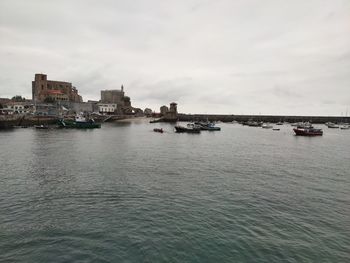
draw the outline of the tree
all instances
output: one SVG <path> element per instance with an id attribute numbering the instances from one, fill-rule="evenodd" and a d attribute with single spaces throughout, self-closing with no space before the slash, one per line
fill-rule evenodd
<path id="1" fill-rule="evenodd" d="M 12 98 L 11 100 L 15 102 L 24 102 L 25 100 L 25 98 L 19 95 L 17 95 L 13 97 Z"/>

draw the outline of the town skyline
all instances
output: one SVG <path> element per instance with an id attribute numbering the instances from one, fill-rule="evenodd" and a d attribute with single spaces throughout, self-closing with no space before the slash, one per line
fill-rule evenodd
<path id="1" fill-rule="evenodd" d="M 263 1 L 224 1 L 214 2 L 182 1 L 164 4 L 158 1 L 127 3 L 119 1 L 86 2 L 78 1 L 47 2 L 34 0 L 29 3 L 5 0 L 0 3 L 0 32 L 2 39 L 0 46 L 2 76 L 0 78 L 0 97 L 11 97 L 18 94 L 31 99 L 31 81 L 34 74 L 42 72 L 54 79 L 70 81 L 78 89 L 84 100 L 98 100 L 102 89 L 119 89 L 123 84 L 134 104 L 141 108 L 159 109 L 161 105 L 174 101 L 179 103 L 179 111 L 186 113 L 312 115 L 345 115 L 350 107 L 350 96 L 348 90 L 350 83 L 348 71 L 350 67 L 350 39 L 348 23 L 350 15 L 350 2 L 339 0 L 321 4 L 317 1 Z M 55 10 L 55 20 L 51 15 L 50 10 Z M 79 10 L 78 14 L 67 10 Z"/>

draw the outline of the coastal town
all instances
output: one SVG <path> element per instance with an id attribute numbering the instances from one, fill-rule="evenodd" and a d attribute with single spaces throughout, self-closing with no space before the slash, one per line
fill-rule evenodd
<path id="1" fill-rule="evenodd" d="M 89 100 L 85 102 L 77 89 L 71 82 L 63 81 L 49 80 L 47 74 L 37 73 L 31 83 L 32 93 L 32 99 L 26 99 L 19 95 L 9 98 L 0 98 L 0 128 L 19 126 L 30 126 L 56 123 L 58 119 L 65 118 L 70 118 L 78 114 L 86 116 L 92 116 L 98 122 L 102 122 L 113 121 L 127 118 L 147 116 L 148 117 L 154 117 L 166 121 L 177 121 L 177 104 L 172 102 L 169 107 L 164 105 L 160 107 L 160 111 L 156 112 L 149 108 L 143 110 L 139 108 L 132 106 L 130 97 L 126 95 L 123 85 L 118 89 L 100 91 L 101 96 L 99 101 Z"/>
<path id="2" fill-rule="evenodd" d="M 100 91 L 100 100 L 90 100 L 84 101 L 77 88 L 70 82 L 65 81 L 49 80 L 47 74 L 37 73 L 31 83 L 32 99 L 23 98 L 20 94 L 10 98 L 0 98 L 0 128 L 28 127 L 33 126 L 39 129 L 46 129 L 51 125 L 57 125 L 62 128 L 101 128 L 101 123 L 108 122 L 112 122 L 125 119 L 145 117 L 151 118 L 150 123 L 166 122 L 173 123 L 180 121 L 189 122 L 188 126 L 175 125 L 175 132 L 199 133 L 200 130 L 222 130 L 213 124 L 218 121 L 229 123 L 240 123 L 252 127 L 270 128 L 276 131 L 279 131 L 272 124 L 290 123 L 294 126 L 301 127 L 302 130 L 306 128 L 312 133 L 306 133 L 294 129 L 295 135 L 321 135 L 324 133 L 313 129 L 312 123 L 326 124 L 330 128 L 334 128 L 349 129 L 349 117 L 309 116 L 274 116 L 252 115 L 223 115 L 179 114 L 177 108 L 177 103 L 171 102 L 169 106 L 162 105 L 157 112 L 149 108 L 141 109 L 132 105 L 130 97 L 126 95 L 125 89 L 123 85 L 118 89 Z M 163 129 L 155 128 L 154 131 L 163 133 Z"/>

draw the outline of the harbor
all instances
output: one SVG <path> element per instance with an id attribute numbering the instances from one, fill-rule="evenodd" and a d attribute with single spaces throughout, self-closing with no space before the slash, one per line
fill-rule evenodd
<path id="1" fill-rule="evenodd" d="M 316 262 L 321 256 L 328 262 L 346 262 L 348 235 L 342 230 L 347 229 L 346 211 L 349 192 L 349 176 L 348 153 L 350 145 L 350 132 L 319 125 L 326 132 L 323 136 L 313 138 L 294 136 L 291 124 L 279 125 L 280 131 L 229 123 L 217 123 L 221 131 L 203 131 L 199 134 L 175 133 L 173 123 L 149 123 L 149 118 L 135 118 L 114 122 L 104 123 L 100 129 L 57 129 L 39 130 L 34 128 L 6 130 L 0 132 L 1 153 L 0 209 L 8 212 L 0 214 L 0 222 L 3 228 L 0 243 L 4 262 L 11 258 L 24 262 L 27 255 L 31 254 L 30 262 L 42 262 L 46 258 L 60 258 L 62 254 L 67 255 L 68 261 L 74 262 L 93 251 L 94 261 L 122 261 L 132 258 L 134 262 L 146 260 L 157 263 L 159 256 L 177 257 L 189 262 L 195 257 L 229 262 L 231 258 L 245 257 L 249 261 L 254 261 L 258 255 L 271 260 L 282 251 L 298 255 L 300 261 Z M 227 248 L 237 246 L 237 235 L 246 240 L 233 250 Z M 305 239 L 316 249 L 305 250 Z M 15 246 L 20 247 L 21 253 L 12 254 Z M 135 248 L 135 242 L 142 248 L 150 248 L 145 251 Z M 163 133 L 154 132 L 153 128 L 163 128 Z M 228 243 L 224 246 L 220 243 L 223 239 Z M 33 248 L 41 253 L 32 253 Z M 51 241 L 56 244 L 53 251 Z M 68 253 L 73 247 L 75 253 Z M 184 126 L 187 122 L 177 123 Z"/>
<path id="2" fill-rule="evenodd" d="M 350 0 L 315 1 L 269 0 L 202 1 L 198 0 L 162 1 L 84 1 L 2 0 L 0 4 L 0 68 L 0 263 L 248 263 L 350 263 L 350 92 L 350 36 L 349 32 Z"/>

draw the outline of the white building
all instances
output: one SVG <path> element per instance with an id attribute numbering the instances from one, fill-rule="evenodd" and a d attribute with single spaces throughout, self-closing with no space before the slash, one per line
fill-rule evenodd
<path id="1" fill-rule="evenodd" d="M 26 105 L 25 103 L 21 103 L 11 102 L 13 103 L 8 103 L 3 110 L 8 112 L 8 114 L 27 114 L 31 113 L 31 109 L 30 105 Z"/>
<path id="2" fill-rule="evenodd" d="M 99 113 L 106 114 L 108 114 L 115 113 L 115 112 L 117 109 L 117 104 L 107 103 L 99 103 L 98 105 Z"/>

